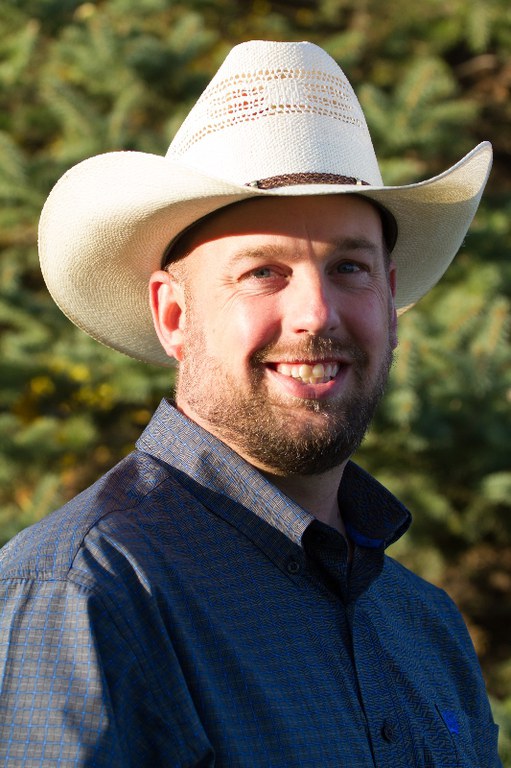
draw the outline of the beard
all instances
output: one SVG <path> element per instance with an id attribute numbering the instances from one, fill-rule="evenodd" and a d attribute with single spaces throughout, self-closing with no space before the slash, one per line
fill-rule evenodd
<path id="1" fill-rule="evenodd" d="M 252 356 L 248 385 L 242 385 L 234 374 L 224 369 L 219 359 L 205 355 L 206 343 L 203 332 L 189 315 L 184 349 L 186 353 L 181 361 L 176 390 L 177 404 L 182 399 L 210 432 L 254 464 L 281 476 L 321 474 L 344 463 L 358 448 L 364 437 L 385 389 L 393 359 L 393 347 L 389 338 L 379 369 L 369 375 L 368 355 L 359 348 L 328 337 L 311 336 L 299 345 L 285 348 L 279 344 L 269 345 Z M 347 355 L 356 384 L 350 392 L 322 400 L 284 397 L 269 393 L 264 380 L 266 359 L 328 359 Z"/>

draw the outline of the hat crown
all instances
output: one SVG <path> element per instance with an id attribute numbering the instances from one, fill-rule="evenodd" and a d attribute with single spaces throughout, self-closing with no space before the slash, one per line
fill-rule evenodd
<path id="1" fill-rule="evenodd" d="M 323 173 L 356 178 L 375 187 L 383 183 L 364 115 L 351 85 L 338 64 L 322 49 L 311 43 L 286 43 L 262 41 L 251 41 L 234 47 L 179 129 L 167 152 L 167 157 L 176 159 L 208 175 L 243 185 L 270 177 L 291 174 Z"/>

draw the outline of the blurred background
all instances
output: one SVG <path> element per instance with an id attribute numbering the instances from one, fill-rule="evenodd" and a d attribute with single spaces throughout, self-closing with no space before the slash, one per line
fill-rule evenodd
<path id="1" fill-rule="evenodd" d="M 50 299 L 40 275 L 36 247 L 38 214 L 50 189 L 66 169 L 90 155 L 124 148 L 164 154 L 175 131 L 233 44 L 248 39 L 309 40 L 320 44 L 340 63 L 354 86 L 366 115 L 386 184 L 408 183 L 442 172 L 483 139 L 494 144 L 495 164 L 482 205 L 465 244 L 441 284 L 400 321 L 400 346 L 387 397 L 357 458 L 411 508 L 415 522 L 410 533 L 389 553 L 449 592 L 463 612 L 482 665 L 501 732 L 501 753 L 506 768 L 511 766 L 511 368 L 510 339 L 511 265 L 511 26 L 510 0 L 431 0 L 417 4 L 404 0 L 151 0 L 108 0 L 82 3 L 70 0 L 1 0 L 0 19 L 0 543 L 60 505 L 128 453 L 161 397 L 172 389 L 172 372 L 137 363 L 92 341 L 65 319 Z"/>

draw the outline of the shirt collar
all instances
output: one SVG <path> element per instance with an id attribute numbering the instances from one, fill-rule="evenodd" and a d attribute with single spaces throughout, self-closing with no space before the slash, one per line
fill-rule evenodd
<path id="1" fill-rule="evenodd" d="M 343 473 L 338 495 L 340 508 L 347 533 L 355 544 L 365 547 L 374 548 L 387 547 L 401 537 L 411 525 L 411 515 L 404 505 L 372 476 L 353 462 L 348 462 Z"/>
<path id="2" fill-rule="evenodd" d="M 314 518 L 275 487 L 256 469 L 226 445 L 180 412 L 167 400 L 163 399 L 148 426 L 137 442 L 137 448 L 148 453 L 172 466 L 209 490 L 223 495 L 242 505 L 279 530 L 295 543 L 300 544 L 303 533 Z"/>
<path id="3" fill-rule="evenodd" d="M 137 448 L 172 466 L 212 492 L 220 493 L 245 507 L 299 545 L 305 530 L 315 518 L 280 491 L 257 470 L 226 445 L 184 415 L 167 400 L 163 400 L 137 443 Z M 345 469 L 339 492 L 339 503 L 347 530 L 353 541 L 360 546 L 375 548 L 384 547 L 398 539 L 410 525 L 411 517 L 405 507 L 370 475 L 350 461 Z"/>

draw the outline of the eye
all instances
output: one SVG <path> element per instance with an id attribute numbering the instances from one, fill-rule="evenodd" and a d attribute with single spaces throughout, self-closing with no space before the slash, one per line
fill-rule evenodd
<path id="1" fill-rule="evenodd" d="M 261 265 L 260 267 L 256 267 L 247 272 L 244 276 L 244 279 L 259 281 L 276 280 L 284 279 L 287 273 L 285 269 L 278 265 Z"/>
<path id="2" fill-rule="evenodd" d="M 259 279 L 266 279 L 272 277 L 275 273 L 272 268 L 267 266 L 263 266 L 253 270 L 250 272 L 250 276 Z"/>
<path id="3" fill-rule="evenodd" d="M 344 261 L 335 266 L 335 271 L 339 274 L 354 274 L 363 271 L 363 267 L 359 264 L 355 262 L 349 261 Z"/>
<path id="4" fill-rule="evenodd" d="M 255 267 L 243 273 L 239 278 L 239 282 L 245 285 L 246 289 L 253 292 L 258 293 L 264 292 L 265 293 L 278 291 L 286 285 L 287 277 L 286 271 L 279 265 L 263 265 Z"/>

